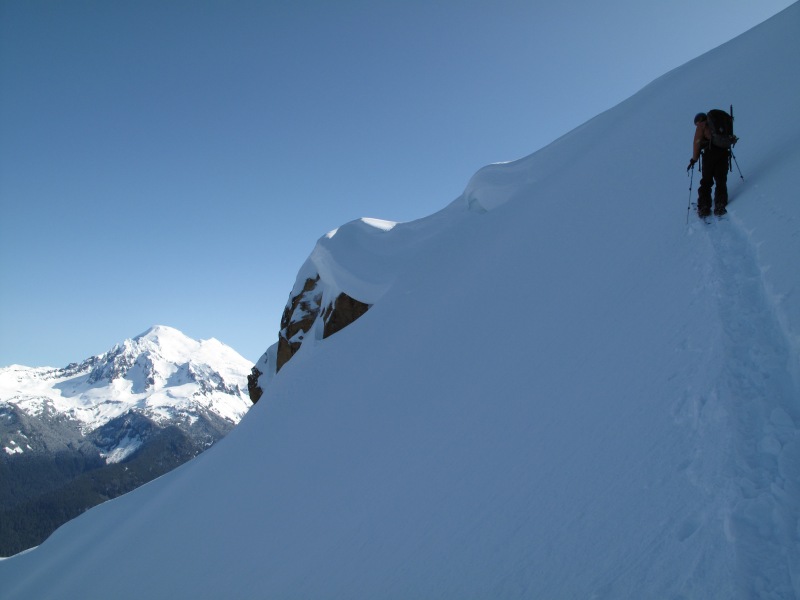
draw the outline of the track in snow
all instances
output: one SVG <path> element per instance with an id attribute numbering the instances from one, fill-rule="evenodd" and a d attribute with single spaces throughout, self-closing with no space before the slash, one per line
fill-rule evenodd
<path id="1" fill-rule="evenodd" d="M 765 289 L 754 249 L 734 219 L 710 224 L 708 235 L 711 247 L 710 266 L 710 285 L 717 300 L 722 329 L 721 369 L 713 394 L 725 414 L 731 430 L 730 446 L 724 465 L 728 481 L 726 494 L 728 514 L 722 517 L 726 536 L 736 549 L 736 574 L 740 579 L 739 589 L 746 589 L 753 598 L 792 598 L 800 596 L 800 393 L 794 367 L 797 363 Z"/>

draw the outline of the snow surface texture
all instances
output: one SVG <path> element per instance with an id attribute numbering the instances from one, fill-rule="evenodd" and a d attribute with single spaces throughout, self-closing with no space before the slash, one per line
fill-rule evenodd
<path id="1" fill-rule="evenodd" d="M 0 402 L 14 404 L 31 416 L 39 416 L 46 412 L 63 415 L 79 423 L 84 435 L 134 409 L 159 423 L 165 423 L 182 414 L 189 418 L 198 409 L 207 410 L 233 423 L 238 423 L 251 406 L 247 393 L 246 376 L 251 366 L 248 361 L 229 347 L 214 339 L 197 341 L 170 327 L 156 326 L 136 337 L 126 340 L 105 353 L 63 368 L 13 366 L 0 368 Z M 137 449 L 139 440 L 130 440 L 130 444 L 118 448 L 108 458 L 109 462 L 118 462 Z M 6 447 L 15 440 L 0 440 L 0 447 Z"/>
<path id="2" fill-rule="evenodd" d="M 526 159 L 480 170 L 452 206 L 432 218 L 450 221 L 406 253 L 388 245 L 392 275 L 354 273 L 355 281 L 383 282 L 379 300 L 364 317 L 328 339 L 306 346 L 274 377 L 264 396 L 229 436 L 186 466 L 65 525 L 39 548 L 0 563 L 1 598 L 141 598 L 794 598 L 800 596 L 800 364 L 800 269 L 800 206 L 795 189 L 800 166 L 800 71 L 800 5 L 795 5 L 750 32 L 662 77 L 636 95 Z M 735 106 L 739 161 L 747 180 L 731 177 L 730 217 L 721 222 L 685 224 L 693 114 L 731 103 Z M 400 225 L 373 234 L 401 237 Z"/>

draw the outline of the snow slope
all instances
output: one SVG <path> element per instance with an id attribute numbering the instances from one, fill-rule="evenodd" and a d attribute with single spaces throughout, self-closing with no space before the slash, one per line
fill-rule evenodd
<path id="1" fill-rule="evenodd" d="M 799 3 L 757 28 L 655 81 L 636 95 L 527 158 L 479 170 L 461 197 L 434 218 L 441 222 L 409 252 L 387 243 L 391 276 L 357 273 L 336 257 L 327 263 L 344 287 L 378 281 L 376 303 L 364 317 L 330 338 L 307 345 L 274 377 L 264 396 L 228 437 L 187 466 L 81 516 L 31 552 L 0 562 L 0 595 L 4 598 L 162 598 L 794 598 L 800 595 L 800 274 L 800 213 L 795 180 L 800 169 Z M 695 112 L 731 103 L 735 106 L 739 161 L 747 180 L 731 177 L 730 218 L 708 225 L 686 218 L 688 164 Z M 426 221 L 368 232 L 391 241 Z"/>

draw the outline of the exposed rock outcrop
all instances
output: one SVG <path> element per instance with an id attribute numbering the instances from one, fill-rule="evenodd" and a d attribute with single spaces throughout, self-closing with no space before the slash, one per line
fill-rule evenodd
<path id="1" fill-rule="evenodd" d="M 254 405 L 260 399 L 263 394 L 263 391 L 258 383 L 259 379 L 263 374 L 256 366 L 252 366 L 251 373 L 247 376 L 248 390 L 248 394 Z"/>
<path id="2" fill-rule="evenodd" d="M 252 369 L 248 379 L 248 394 L 254 404 L 262 397 L 264 383 L 261 379 L 264 374 L 274 375 L 297 353 L 308 335 L 315 335 L 319 338 L 324 339 L 338 332 L 365 314 L 371 305 L 360 301 L 343 292 L 339 293 L 331 302 L 326 302 L 319 275 L 306 279 L 299 293 L 290 297 L 281 319 L 281 327 L 273 362 L 269 357 L 269 351 Z"/>
<path id="3" fill-rule="evenodd" d="M 319 238 L 309 257 L 300 268 L 281 319 L 281 326 L 278 340 L 268 348 L 255 365 L 249 379 L 250 400 L 257 401 L 278 371 L 283 368 L 309 339 L 316 343 L 340 331 L 365 314 L 391 288 L 400 272 L 417 257 L 424 257 L 427 244 L 432 243 L 443 229 L 451 226 L 454 221 L 471 214 L 463 208 L 461 202 L 457 201 L 430 218 L 406 223 L 399 223 L 371 218 L 358 219 L 345 224 Z"/>
<path id="4" fill-rule="evenodd" d="M 323 338 L 327 338 L 350 324 L 365 314 L 371 306 L 353 298 L 344 293 L 340 293 L 335 300 L 333 304 L 328 306 L 323 312 L 323 319 L 324 325 L 323 334 Z"/>
<path id="5" fill-rule="evenodd" d="M 322 291 L 317 287 L 320 280 L 318 275 L 315 279 L 308 278 L 299 294 L 290 298 L 282 316 L 278 343 L 276 373 L 298 351 L 306 334 L 310 331 L 319 315 L 322 298 Z"/>
<path id="6" fill-rule="evenodd" d="M 323 292 L 320 288 L 320 279 L 318 275 L 315 279 L 307 278 L 300 294 L 290 298 L 282 317 L 277 353 L 276 372 L 280 370 L 300 348 L 304 339 L 312 330 L 317 322 L 321 322 L 322 334 L 323 339 L 341 330 L 366 313 L 370 306 L 342 292 L 330 303 L 323 307 Z"/>

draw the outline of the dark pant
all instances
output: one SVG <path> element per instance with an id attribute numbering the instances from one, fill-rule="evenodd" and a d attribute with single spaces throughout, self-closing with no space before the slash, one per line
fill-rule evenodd
<path id="1" fill-rule="evenodd" d="M 712 205 L 712 186 L 716 184 L 714 199 L 715 208 L 720 209 L 725 207 L 728 201 L 727 184 L 727 177 L 729 166 L 728 151 L 717 151 L 710 149 L 703 154 L 702 176 L 698 190 L 698 209 L 710 209 Z"/>

